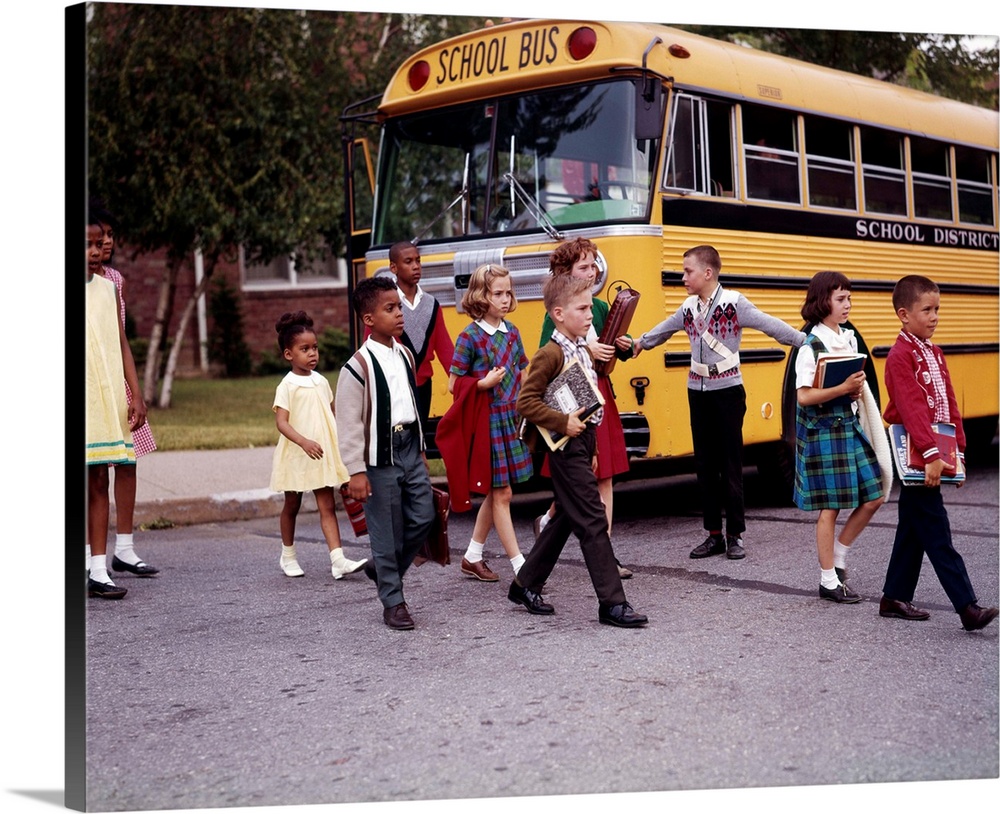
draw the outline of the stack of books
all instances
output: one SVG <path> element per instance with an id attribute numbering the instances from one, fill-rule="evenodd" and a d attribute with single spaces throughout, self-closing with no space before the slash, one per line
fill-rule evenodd
<path id="1" fill-rule="evenodd" d="M 542 398 L 548 407 L 568 415 L 582 408 L 584 408 L 578 419 L 585 421 L 604 405 L 604 400 L 585 370 L 576 360 L 572 360 L 548 385 Z M 568 442 L 569 437 L 546 429 L 538 426 L 539 432 L 552 452 L 560 449 Z"/>
<path id="2" fill-rule="evenodd" d="M 814 388 L 820 389 L 834 387 L 841 384 L 854 374 L 863 370 L 867 358 L 866 354 L 854 353 L 830 353 L 824 352 L 818 354 L 816 371 L 813 384 Z M 853 402 L 849 396 L 840 396 L 831 400 L 826 404 L 849 405 Z"/>
<path id="3" fill-rule="evenodd" d="M 923 484 L 925 480 L 924 461 L 919 451 L 914 448 L 909 435 L 902 424 L 891 424 L 888 429 L 890 443 L 899 479 L 903 485 Z M 941 483 L 959 484 L 965 481 L 966 475 L 963 464 L 958 454 L 956 431 L 955 425 L 950 423 L 933 423 L 932 426 L 941 458 L 946 465 L 941 477 Z"/>

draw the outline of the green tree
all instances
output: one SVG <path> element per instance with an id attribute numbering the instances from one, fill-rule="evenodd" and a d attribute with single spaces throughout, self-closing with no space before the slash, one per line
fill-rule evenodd
<path id="1" fill-rule="evenodd" d="M 481 24 L 482 18 L 441 18 L 406 15 L 160 5 L 92 4 L 87 33 L 89 189 L 120 217 L 125 245 L 135 253 L 166 249 L 167 257 L 145 369 L 144 392 L 147 402 L 169 407 L 171 383 L 185 329 L 220 260 L 235 258 L 242 247 L 248 261 L 266 261 L 295 252 L 303 265 L 323 247 L 340 254 L 343 242 L 340 128 L 338 115 L 348 102 L 382 89 L 395 67 L 425 38 L 435 39 Z M 191 298 L 184 304 L 157 400 L 155 390 L 180 267 L 197 249 L 204 259 L 204 276 Z"/>
<path id="2" fill-rule="evenodd" d="M 984 107 L 998 109 L 997 71 L 1000 61 L 996 37 L 987 48 L 973 47 L 971 38 L 959 35 L 889 32 L 778 28 L 739 28 L 711 25 L 677 25 L 676 27 L 717 39 L 725 40 L 817 64 L 883 80 Z"/>

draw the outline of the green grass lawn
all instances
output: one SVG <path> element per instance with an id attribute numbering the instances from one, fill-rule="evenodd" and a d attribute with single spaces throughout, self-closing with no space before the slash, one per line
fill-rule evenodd
<path id="1" fill-rule="evenodd" d="M 174 379 L 172 396 L 172 407 L 165 409 L 150 407 L 148 419 L 159 450 L 222 449 L 273 446 L 278 438 L 272 406 L 276 388 L 283 375 L 234 379 Z M 326 374 L 334 388 L 337 374 Z"/>

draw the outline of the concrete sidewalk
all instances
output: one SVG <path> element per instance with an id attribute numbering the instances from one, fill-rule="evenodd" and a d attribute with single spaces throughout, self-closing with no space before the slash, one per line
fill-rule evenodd
<path id="1" fill-rule="evenodd" d="M 283 506 L 283 494 L 270 491 L 269 486 L 274 446 L 266 447 L 220 450 L 158 451 L 141 457 L 137 464 L 137 486 L 136 505 L 133 523 L 135 527 L 155 525 L 187 525 L 278 516 Z M 312 492 L 304 494 L 300 512 L 317 512 L 317 507 Z M 113 483 L 112 479 L 110 528 L 114 530 L 116 519 Z M 432 479 L 436 485 L 444 485 L 447 481 L 443 477 Z M 344 507 L 337 492 L 337 506 L 340 511 Z"/>
<path id="2" fill-rule="evenodd" d="M 157 451 L 140 458 L 137 464 L 137 491 L 134 523 L 136 527 L 153 524 L 185 525 L 275 516 L 281 512 L 283 496 L 268 489 L 274 447 L 223 450 Z M 304 496 L 302 511 L 317 511 L 312 493 Z M 114 527 L 114 497 L 112 488 L 112 527 Z"/>

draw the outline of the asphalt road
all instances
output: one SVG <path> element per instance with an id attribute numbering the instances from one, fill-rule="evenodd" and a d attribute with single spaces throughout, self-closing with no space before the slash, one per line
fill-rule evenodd
<path id="1" fill-rule="evenodd" d="M 690 560 L 687 552 L 704 537 L 692 478 L 630 482 L 617 489 L 613 537 L 619 558 L 636 572 L 624 587 L 632 604 L 651 618 L 647 629 L 625 630 L 598 625 L 596 601 L 578 547 L 571 539 L 545 593 L 557 614 L 535 617 L 505 599 L 511 571 L 494 536 L 486 545 L 500 584 L 463 579 L 457 566 L 471 531 L 472 513 L 451 517 L 452 565 L 425 564 L 408 573 L 404 589 L 417 629 L 400 633 L 385 628 L 373 586 L 361 573 L 334 582 L 315 513 L 300 517 L 298 540 L 305 578 L 286 579 L 277 566 L 280 542 L 276 518 L 144 532 L 140 551 L 164 571 L 155 579 L 120 578 L 130 593 L 122 602 L 87 601 L 88 806 L 97 811 L 752 788 L 998 778 L 998 624 L 976 634 L 965 633 L 926 561 L 915 602 L 933 615 L 922 623 L 880 619 L 877 606 L 896 521 L 895 492 L 859 540 L 849 562 L 852 585 L 866 601 L 844 607 L 819 600 L 813 515 L 768 502 L 748 469 L 746 560 Z M 982 604 L 998 603 L 998 479 L 996 460 L 972 469 L 968 485 L 945 493 L 956 546 L 963 555 Z M 531 546 L 531 520 L 547 505 L 547 494 L 517 496 L 514 522 L 525 550 Z M 356 559 L 366 552 L 341 517 L 345 551 Z"/>

